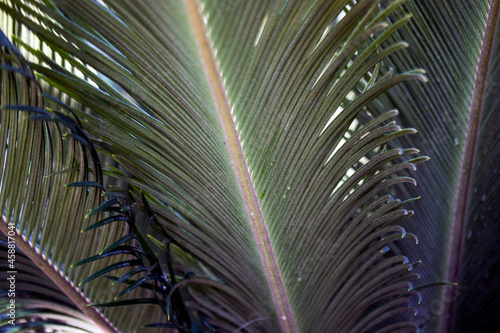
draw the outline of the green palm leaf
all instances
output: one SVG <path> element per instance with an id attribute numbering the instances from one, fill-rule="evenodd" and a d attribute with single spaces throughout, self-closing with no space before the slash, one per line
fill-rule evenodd
<path id="1" fill-rule="evenodd" d="M 344 2 L 327 9 L 319 5 L 291 4 L 282 8 L 276 4 L 252 4 L 252 8 L 239 8 L 251 21 L 265 21 L 268 28 L 249 30 L 239 37 L 247 43 L 231 49 L 238 44 L 223 33 L 235 30 L 206 31 L 215 24 L 205 23 L 195 3 L 142 8 L 152 17 L 149 23 L 138 19 L 136 5 L 108 2 L 109 12 L 96 3 L 89 2 L 55 10 L 32 3 L 52 16 L 40 15 L 29 6 L 19 3 L 20 8 L 33 14 L 35 18 L 17 17 L 69 61 L 75 56 L 116 83 L 130 96 L 119 94 L 97 75 L 92 76 L 101 89 L 94 88 L 40 54 L 39 59 L 56 69 L 33 65 L 43 78 L 94 111 L 98 117 L 76 111 L 90 134 L 98 138 L 97 145 L 127 169 L 132 176 L 110 173 L 149 193 L 154 199 L 152 208 L 159 220 L 181 247 L 198 261 L 220 285 L 215 293 L 203 284 L 191 292 L 214 325 L 233 330 L 252 324 L 249 329 L 272 331 L 321 330 L 342 325 L 348 330 L 364 330 L 377 327 L 385 321 L 371 319 L 385 313 L 393 315 L 410 311 L 409 294 L 419 298 L 403 275 L 411 268 L 405 257 L 386 258 L 387 245 L 408 234 L 403 228 L 393 225 L 410 215 L 383 193 L 394 184 L 413 181 L 409 177 L 390 178 L 395 172 L 410 168 L 420 159 L 399 163 L 401 157 L 414 154 L 414 150 L 380 150 L 388 141 L 412 132 L 386 122 L 396 113 L 386 114 L 365 124 L 351 125 L 369 102 L 400 81 L 422 77 L 419 71 L 377 78 L 378 64 L 385 56 L 407 46 L 401 43 L 380 52 L 379 46 L 409 19 L 405 18 L 390 26 L 384 20 L 397 6 L 381 11 L 376 3 L 365 2 L 346 12 Z M 241 61 L 234 67 L 249 74 L 239 82 L 229 83 L 240 75 L 236 69 L 218 66 L 213 52 L 216 48 L 218 63 L 230 65 L 233 58 Z M 146 49 L 136 43 L 121 44 L 130 35 L 150 40 L 151 47 Z M 73 42 L 84 39 L 76 49 L 64 40 L 56 40 L 50 36 L 57 31 Z M 123 265 L 119 262 L 97 272 L 91 279 Z M 204 14 L 210 18 L 213 7 L 207 2 Z M 231 42 L 228 48 L 219 47 L 219 38 Z M 284 85 L 294 81 L 291 72 L 303 79 L 292 85 Z M 339 309 L 345 309 L 346 316 L 332 316 Z M 83 71 L 90 72 L 73 59 L 73 65 Z M 333 31 L 321 40 L 321 33 L 326 29 Z M 282 41 L 270 48 L 267 43 L 274 40 Z M 335 21 L 343 13 L 347 13 L 345 20 Z M 371 278 L 381 274 L 382 278 L 367 283 Z M 312 20 L 323 12 L 323 19 Z M 162 26 L 154 17 L 162 17 Z M 289 25 L 297 29 L 283 29 Z"/>
<path id="2" fill-rule="evenodd" d="M 16 269 L 14 274 L 7 261 L 2 262 L 2 271 L 7 271 L 6 275 L 2 274 L 0 285 L 2 298 L 0 302 L 2 321 L 0 328 L 1 332 L 31 332 L 43 329 L 54 329 L 60 332 L 86 332 L 91 333 L 96 332 L 96 327 L 90 316 L 83 313 L 76 308 L 73 300 L 61 291 L 58 285 L 46 277 L 43 271 L 35 263 L 36 261 L 26 256 L 21 250 L 17 248 L 15 260 Z M 2 236 L 0 242 L 0 252 L 3 258 L 8 258 L 12 243 L 7 237 Z"/>
<path id="3" fill-rule="evenodd" d="M 404 71 L 408 64 L 416 64 L 429 72 L 429 85 L 404 84 L 388 92 L 387 97 L 369 105 L 376 115 L 389 107 L 408 107 L 409 112 L 401 113 L 397 121 L 417 127 L 420 133 L 411 138 L 411 143 L 433 158 L 423 166 L 415 176 L 418 184 L 428 184 L 419 188 L 422 199 L 412 204 L 412 208 L 419 213 L 411 223 L 413 229 L 428 246 L 412 248 L 402 244 L 401 251 L 411 257 L 425 258 L 427 269 L 420 271 L 423 284 L 445 281 L 460 282 L 456 287 L 434 287 L 423 293 L 423 305 L 417 320 L 432 332 L 471 331 L 495 331 L 495 317 L 499 315 L 497 302 L 499 289 L 496 276 L 498 259 L 495 250 L 499 233 L 490 225 L 496 221 L 495 195 L 499 189 L 495 179 L 496 151 L 491 145 L 498 138 L 494 127 L 498 120 L 497 87 L 499 48 L 494 42 L 498 21 L 498 1 L 412 1 L 403 6 L 414 14 L 414 19 L 401 30 L 401 37 L 413 46 L 392 58 L 392 66 Z M 403 137 L 399 143 L 405 146 L 409 142 Z M 416 195 L 411 188 L 407 195 Z M 408 189 L 400 188 L 401 194 Z"/>
<path id="4" fill-rule="evenodd" d="M 80 288 L 84 295 L 101 310 L 97 312 L 75 297 L 70 299 L 104 330 L 116 330 L 104 317 L 126 333 L 152 323 L 159 330 L 174 325 L 181 331 L 327 332 L 412 332 L 421 326 L 449 330 L 455 319 L 447 314 L 439 323 L 430 312 L 414 317 L 420 293 L 412 288 L 420 258 L 425 259 L 425 268 L 418 270 L 426 283 L 460 281 L 461 244 L 466 234 L 465 226 L 474 209 L 473 183 L 483 184 L 480 173 L 473 178 L 474 153 L 482 142 L 470 139 L 479 133 L 466 127 L 468 118 L 479 121 L 481 107 L 469 108 L 471 97 L 485 105 L 496 105 L 478 85 L 495 62 L 484 62 L 491 47 L 497 19 L 493 14 L 498 3 L 479 2 L 472 7 L 428 1 L 257 1 L 239 2 L 205 1 L 6 1 L 0 2 L 5 21 L 3 28 L 30 61 L 25 60 L 6 39 L 2 41 L 2 176 L 0 201 L 4 214 L 2 231 L 14 224 L 25 251 L 54 280 L 61 273 Z M 411 172 L 425 159 L 412 147 L 427 148 L 426 153 L 440 151 L 417 179 L 424 185 L 423 200 L 418 201 Z M 472 32 L 459 34 L 439 22 L 445 18 L 456 24 L 455 13 L 468 17 Z M 107 191 L 104 205 L 99 200 L 100 187 L 113 179 L 128 185 L 127 191 Z M 407 218 L 413 215 L 409 205 L 419 213 L 408 228 L 424 238 L 424 245 L 415 246 L 416 235 L 406 231 Z M 101 178 L 95 146 L 104 160 L 112 161 Z M 449 127 L 438 112 L 445 106 L 457 127 Z M 432 84 L 404 83 L 411 80 L 427 81 L 419 67 L 429 69 Z M 421 128 L 421 133 L 395 125 L 394 119 L 407 126 Z M 155 256 L 142 234 L 151 240 L 159 254 Z M 450 52 L 455 45 L 465 45 L 466 52 Z M 456 313 L 454 301 L 444 312 Z M 158 294 L 160 280 L 168 291 Z M 454 143 L 466 142 L 464 153 Z M 63 99 L 67 106 L 41 92 Z M 496 183 L 488 183 L 487 192 L 494 191 Z M 450 145 L 439 142 L 451 135 Z M 156 256 L 166 264 L 154 264 Z M 424 302 L 433 295 L 424 292 Z"/>

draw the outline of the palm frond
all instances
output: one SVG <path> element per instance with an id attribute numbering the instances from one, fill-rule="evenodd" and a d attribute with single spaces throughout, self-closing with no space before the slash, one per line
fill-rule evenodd
<path id="1" fill-rule="evenodd" d="M 0 304 L 2 309 L 0 313 L 0 331 L 12 333 L 56 329 L 60 332 L 86 332 L 90 333 L 102 331 L 89 319 L 89 315 L 82 312 L 75 306 L 74 301 L 65 294 L 35 263 L 32 259 L 26 256 L 11 238 L 1 235 L 0 240 L 0 253 L 2 257 L 11 259 L 1 263 L 2 273 L 0 283 L 0 293 L 1 297 Z"/>
<path id="2" fill-rule="evenodd" d="M 82 130 L 77 118 L 71 118 L 71 112 L 66 114 L 68 107 L 59 102 L 53 106 L 63 110 L 50 111 L 43 96 L 41 88 L 26 61 L 6 38 L 2 35 L 2 51 L 2 145 L 4 152 L 2 159 L 3 166 L 0 199 L 3 215 L 0 227 L 4 233 L 15 240 L 15 244 L 43 270 L 46 276 L 59 286 L 80 310 L 104 330 L 115 331 L 115 329 L 100 312 L 88 307 L 88 291 L 82 294 L 74 285 L 85 278 L 99 266 L 94 265 L 86 269 L 70 270 L 71 264 L 91 255 L 95 247 L 102 248 L 112 236 L 98 236 L 95 232 L 85 235 L 81 234 L 82 225 L 78 223 L 66 223 L 70 221 L 82 221 L 86 211 L 97 204 L 99 199 L 97 188 L 74 186 L 76 181 L 84 181 L 87 186 L 90 180 L 102 181 L 93 145 Z M 98 300 L 106 292 L 111 293 L 109 283 L 101 283 L 94 287 L 94 292 L 99 291 Z M 112 226 L 106 230 L 113 235 L 122 231 Z"/>
<path id="3" fill-rule="evenodd" d="M 498 258 L 494 254 L 500 235 L 488 224 L 497 220 L 494 199 L 499 187 L 493 179 L 497 162 L 495 151 L 489 143 L 495 141 L 497 131 L 492 128 L 498 121 L 496 83 L 499 52 L 493 41 L 497 33 L 498 17 L 498 1 L 463 1 L 412 1 L 404 6 L 416 16 L 402 31 L 400 36 L 414 47 L 391 56 L 392 65 L 399 70 L 404 70 L 410 62 L 429 71 L 429 85 L 404 83 L 368 107 L 376 114 L 384 112 L 386 108 L 407 106 L 410 112 L 401 113 L 398 119 L 402 124 L 411 124 L 419 129 L 420 133 L 412 138 L 410 142 L 432 156 L 432 160 L 423 167 L 416 176 L 418 183 L 427 185 L 420 188 L 423 199 L 411 204 L 419 213 L 411 224 L 428 247 L 407 247 L 403 243 L 400 250 L 412 257 L 426 258 L 427 269 L 421 271 L 423 284 L 434 286 L 423 293 L 425 306 L 421 307 L 421 313 L 417 320 L 431 331 L 450 332 L 454 331 L 489 330 L 496 325 L 494 319 L 498 314 L 496 303 L 500 290 L 494 279 Z M 443 287 L 433 283 L 437 281 L 455 282 L 459 285 Z M 406 138 L 400 138 L 400 144 L 409 144 Z M 409 189 L 400 187 L 403 194 Z M 407 195 L 415 195 L 413 190 Z"/>
<path id="4" fill-rule="evenodd" d="M 221 9 L 219 1 L 134 2 L 130 1 L 13 1 L 0 2 L 0 9 L 38 37 L 54 53 L 50 57 L 18 36 L 16 43 L 33 57 L 30 65 L 40 78 L 76 102 L 66 107 L 80 119 L 84 132 L 68 135 L 68 141 L 80 149 L 87 132 L 96 147 L 124 168 L 125 173 L 110 166 L 103 175 L 128 182 L 135 207 L 154 217 L 153 230 L 175 242 L 173 259 L 176 271 L 197 274 L 170 286 L 168 300 L 177 292 L 187 295 L 191 323 L 183 328 L 201 332 L 200 322 L 222 331 L 294 332 L 301 331 L 327 331 L 334 326 L 338 332 L 395 331 L 415 331 L 418 327 L 412 320 L 420 295 L 411 282 L 419 276 L 410 271 L 420 263 L 389 251 L 394 244 L 418 240 L 400 224 L 414 213 L 405 208 L 407 196 L 401 201 L 395 188 L 416 183 L 407 173 L 424 160 L 411 145 L 391 147 L 393 143 L 417 131 L 396 126 L 397 111 L 372 112 L 367 106 L 393 86 L 409 80 L 427 81 L 421 70 L 395 71 L 385 65 L 386 58 L 407 47 L 408 43 L 393 40 L 396 32 L 410 21 L 410 15 L 400 8 L 404 1 L 395 1 L 386 6 L 379 1 L 250 1 Z M 72 281 L 78 283 L 88 276 L 93 280 L 82 289 L 95 305 L 105 306 L 103 312 L 120 330 L 133 331 L 150 322 L 125 320 L 128 308 L 107 307 L 110 301 L 98 296 L 110 270 L 141 261 L 112 262 L 111 250 L 126 251 L 124 241 L 131 241 L 135 225 L 120 229 L 121 223 L 109 223 L 122 209 L 119 198 L 111 198 L 99 207 L 94 196 L 102 185 L 94 167 L 91 180 L 86 177 L 87 167 L 74 164 L 72 154 L 65 166 L 62 162 L 48 172 L 62 179 L 59 185 L 74 183 L 63 190 L 81 193 L 79 205 L 60 196 L 48 199 L 79 210 L 72 219 L 71 230 L 91 229 L 87 246 L 76 255 L 59 238 L 47 245 Z M 149 292 L 146 279 L 140 283 L 124 273 L 109 278 L 130 285 L 137 292 Z M 115 214 L 81 225 L 81 220 L 90 207 Z M 138 297 L 131 292 L 114 304 L 154 303 L 154 298 Z M 62 225 L 63 217 L 49 218 L 37 235 Z M 68 265 L 89 257 L 101 265 L 78 265 L 86 269 L 72 271 Z M 81 167 L 79 175 L 56 172 Z M 170 312 L 169 301 L 153 315 Z M 138 239 L 138 248 L 147 251 L 148 243 Z M 22 211 L 25 201 L 13 206 Z M 4 105 L 27 104 L 15 100 Z M 68 217 L 69 209 L 57 212 Z M 65 149 L 58 147 L 55 151 L 64 155 Z M 59 259 L 63 252 L 72 258 Z M 147 228 L 136 221 L 138 230 Z M 95 233 L 103 227 L 110 231 Z"/>

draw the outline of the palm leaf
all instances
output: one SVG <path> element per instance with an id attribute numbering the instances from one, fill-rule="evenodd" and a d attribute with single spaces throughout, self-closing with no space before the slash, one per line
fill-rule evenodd
<path id="1" fill-rule="evenodd" d="M 497 21 L 496 2 L 479 1 L 472 7 L 460 3 L 386 1 L 297 2 L 244 2 L 223 6 L 217 1 L 157 3 L 114 2 L 61 2 L 11 1 L 1 4 L 3 10 L 43 41 L 42 48 L 50 47 L 55 53 L 50 57 L 19 39 L 40 78 L 65 94 L 94 145 L 128 171 L 123 173 L 111 168 L 104 174 L 130 183 L 137 207 L 147 210 L 139 191 L 147 193 L 153 215 L 178 245 L 174 258 L 177 271 L 192 271 L 205 278 L 185 279 L 176 287 L 189 296 L 188 307 L 208 317 L 210 324 L 223 330 L 272 331 L 374 331 L 409 331 L 426 324 L 451 332 L 455 313 L 464 313 L 470 292 L 462 293 L 457 311 L 455 301 L 447 303 L 440 321 L 433 317 L 431 293 L 424 294 L 424 314 L 413 321 L 413 301 L 421 296 L 412 289 L 413 267 L 403 253 L 415 260 L 425 257 L 424 282 L 446 291 L 437 281 L 459 281 L 462 244 L 485 200 L 494 200 L 495 182 L 485 181 L 476 160 L 474 153 L 493 139 L 473 129 L 495 124 L 493 113 L 476 111 L 497 105 L 494 94 L 486 99 L 486 73 L 495 70 L 495 56 L 489 61 Z M 409 156 L 418 153 L 414 146 L 439 154 L 418 176 L 419 184 L 424 184 L 423 200 L 407 203 L 392 199 L 393 195 L 407 199 L 418 196 L 407 171 L 426 158 Z M 405 231 L 407 217 L 414 214 L 402 205 L 412 206 L 422 217 L 408 225 L 425 241 L 418 248 L 401 239 L 413 235 Z M 121 321 L 118 308 L 103 313 L 122 330 L 134 331 L 139 322 Z M 431 85 L 404 83 L 384 97 L 383 93 L 400 82 L 425 78 L 414 67 L 423 67 L 431 73 Z M 463 276 L 473 273 L 475 250 L 481 240 L 467 245 Z M 96 254 L 123 234 L 103 240 L 78 255 L 78 260 Z M 99 270 L 94 266 L 74 276 L 67 264 L 77 262 L 64 258 L 66 273 L 77 283 Z M 23 183 L 22 179 L 10 178 L 11 167 L 4 172 L 6 198 L 17 197 L 11 184 Z M 391 122 L 397 112 L 386 112 L 394 107 L 404 111 L 397 117 L 400 123 L 422 129 L 418 135 Z M 458 18 L 466 17 L 471 29 L 452 29 L 441 22 L 459 26 Z M 27 199 L 15 205 L 8 200 L 6 208 L 21 211 Z M 56 238 L 49 246 L 57 258 L 59 246 Z M 82 173 L 65 183 L 87 181 Z M 27 217 L 16 222 L 23 235 Z M 494 244 L 497 238 L 483 235 L 485 244 Z M 95 289 L 85 289 L 94 304 Z M 74 229 L 83 229 L 79 218 L 75 218 Z M 71 163 L 51 171 L 75 168 Z M 484 192 L 474 196 L 474 184 Z M 67 200 L 67 207 L 83 207 Z M 465 52 L 452 52 L 458 44 Z M 28 104 L 19 100 L 3 104 Z M 409 51 L 399 51 L 409 44 L 413 46 Z M 36 229 L 35 236 L 49 228 Z M 413 21 L 405 15 L 415 13 Z M 58 57 L 72 65 L 66 67 Z"/>
<path id="2" fill-rule="evenodd" d="M 14 242 L 10 241 L 8 237 L 2 236 L 0 240 L 0 252 L 3 258 L 8 258 L 9 250 L 15 248 L 15 256 L 14 264 L 16 269 L 14 271 L 7 260 L 1 263 L 2 271 L 0 286 L 2 293 L 2 299 L 0 303 L 2 307 L 2 323 L 0 330 L 4 332 L 23 332 L 56 329 L 61 332 L 95 332 L 99 330 L 91 319 L 92 317 L 75 308 L 75 302 L 71 299 L 36 265 L 35 261 L 25 255 L 20 248 L 16 248 Z M 11 294 L 15 292 L 15 297 Z"/>
<path id="3" fill-rule="evenodd" d="M 400 114 L 398 121 L 419 128 L 419 135 L 412 137 L 411 142 L 433 158 L 415 175 L 418 183 L 428 185 L 420 187 L 422 199 L 412 204 L 412 208 L 419 212 L 411 224 L 427 246 L 415 248 L 402 246 L 401 251 L 413 257 L 425 258 L 427 269 L 421 271 L 422 283 L 434 286 L 423 294 L 423 304 L 417 321 L 432 331 L 448 332 L 490 331 L 499 326 L 494 319 L 499 315 L 497 301 L 500 289 L 496 277 L 498 232 L 490 225 L 496 221 L 495 197 L 498 190 L 495 176 L 497 155 L 492 143 L 496 141 L 496 132 L 498 100 L 497 87 L 499 48 L 496 33 L 498 22 L 498 1 L 476 1 L 472 3 L 465 1 L 412 1 L 404 6 L 416 16 L 401 32 L 401 37 L 414 47 L 391 58 L 393 67 L 403 71 L 409 62 L 429 71 L 429 85 L 404 84 L 387 93 L 387 97 L 369 105 L 376 115 L 389 107 L 408 106 L 412 111 Z M 435 281 L 459 282 L 457 286 L 440 287 Z M 403 137 L 399 144 L 409 144 Z M 415 195 L 413 190 L 408 195 Z"/>
<path id="4" fill-rule="evenodd" d="M 63 186 L 88 179 L 99 179 L 99 172 L 94 164 L 92 175 L 88 175 L 88 170 L 92 160 L 89 150 L 80 140 L 71 136 L 72 132 L 63 135 L 63 131 L 78 130 L 78 121 L 73 121 L 66 115 L 56 112 L 52 113 L 43 109 L 45 102 L 41 92 L 41 88 L 34 80 L 34 76 L 22 57 L 2 34 L 2 103 L 5 107 L 2 111 L 2 145 L 6 148 L 2 157 L 2 190 L 0 196 L 3 209 L 3 216 L 0 228 L 29 258 L 44 271 L 46 278 L 52 280 L 75 304 L 84 313 L 102 329 L 109 332 L 116 330 L 100 312 L 87 306 L 87 296 L 98 302 L 115 292 L 103 281 L 83 294 L 73 285 L 84 279 L 99 266 L 70 270 L 71 264 L 89 256 L 98 248 L 102 248 L 109 242 L 110 236 L 124 232 L 115 226 L 108 227 L 100 237 L 96 232 L 81 236 L 82 225 L 78 223 L 66 223 L 71 220 L 82 221 L 86 211 L 97 204 L 98 197 L 95 189 L 89 191 L 83 187 Z M 43 116 L 50 118 L 50 123 L 30 119 L 30 114 L 44 112 Z M 11 107 L 19 103 L 20 107 Z M 142 309 L 146 315 L 148 309 Z M 153 315 L 152 320 L 159 320 Z M 104 267 L 110 263 L 103 262 Z M 47 223 L 53 227 L 47 228 Z"/>
<path id="5" fill-rule="evenodd" d="M 95 195 L 90 195 L 87 200 L 81 190 L 77 191 L 67 190 L 61 185 L 74 179 L 86 178 L 87 160 L 81 161 L 84 148 L 70 139 L 64 143 L 60 127 L 56 125 L 51 132 L 47 124 L 28 119 L 22 112 L 5 109 L 2 113 L 2 146 L 5 150 L 1 160 L 4 167 L 2 174 L 2 191 L 0 196 L 3 214 L 1 229 L 9 238 L 9 243 L 16 244 L 39 266 L 48 269 L 46 274 L 64 290 L 71 299 L 78 300 L 82 297 L 61 275 L 60 271 L 67 276 L 68 270 L 64 263 L 73 260 L 88 245 L 84 243 L 73 243 L 71 237 L 65 239 L 62 235 L 74 233 L 75 225 L 64 223 L 70 216 L 81 217 L 88 201 L 91 205 L 95 200 Z M 32 79 L 33 75 L 27 67 L 21 63 L 21 58 L 2 34 L 2 102 L 7 105 L 12 104 L 30 105 L 40 108 L 44 106 L 40 88 Z M 62 169 L 73 164 L 79 155 L 80 159 L 74 172 L 47 177 L 53 169 Z M 41 226 L 51 220 L 62 229 L 59 234 Z M 56 205 L 57 199 L 65 200 L 71 207 L 66 210 L 57 209 Z M 104 320 L 93 310 L 87 311 L 89 316 L 97 321 Z M 38 244 L 36 248 L 31 246 L 29 239 Z M 66 251 L 70 244 L 74 251 Z M 25 184 L 30 184 L 26 190 Z M 64 157 L 61 150 L 65 151 Z"/>

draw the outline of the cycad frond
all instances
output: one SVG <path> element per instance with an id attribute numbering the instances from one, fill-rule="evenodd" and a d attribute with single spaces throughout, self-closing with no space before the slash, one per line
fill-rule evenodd
<path id="1" fill-rule="evenodd" d="M 407 80 L 426 80 L 421 70 L 394 71 L 385 65 L 387 57 L 409 46 L 405 42 L 393 41 L 393 35 L 411 19 L 400 7 L 404 1 L 395 1 L 386 6 L 379 1 L 248 1 L 222 10 L 218 1 L 133 2 L 129 1 L 10 1 L 0 3 L 0 8 L 54 51 L 51 57 L 18 39 L 18 46 L 36 58 L 30 64 L 40 78 L 68 96 L 72 109 L 95 146 L 125 169 L 124 173 L 110 166 L 103 174 L 128 182 L 135 207 L 156 218 L 155 226 L 176 243 L 173 257 L 176 272 L 196 273 L 173 286 L 168 294 L 178 291 L 186 296 L 191 321 L 178 329 L 196 331 L 213 327 L 222 331 L 289 332 L 323 332 L 335 328 L 336 332 L 399 331 L 417 330 L 411 318 L 421 297 L 410 282 L 419 276 L 411 272 L 414 265 L 405 256 L 391 254 L 390 245 L 417 238 L 399 225 L 414 213 L 406 210 L 394 187 L 416 183 L 406 172 L 425 159 L 411 145 L 388 148 L 393 142 L 417 131 L 398 127 L 392 120 L 399 112 L 388 109 L 377 115 L 365 107 L 395 85 Z M 76 255 L 60 240 L 47 243 L 46 250 L 64 266 L 64 272 L 76 283 L 98 271 L 97 266 L 81 265 L 81 270 L 69 269 L 69 265 L 100 252 L 130 230 L 119 229 L 120 223 L 108 223 L 104 232 L 91 231 L 88 242 L 79 236 L 77 244 L 88 244 Z M 64 189 L 80 194 L 77 204 L 61 196 L 49 200 L 77 210 L 68 224 L 73 232 L 94 224 L 95 220 L 82 225 L 83 212 L 98 205 L 94 196 L 99 188 L 75 186 Z M 127 307 L 104 308 L 103 312 L 121 331 L 135 331 L 147 322 L 126 318 Z M 59 148 L 55 150 L 71 162 L 57 164 L 52 172 L 80 167 L 80 177 L 69 178 L 61 184 L 100 180 L 95 177 L 86 180 L 87 168 Z M 97 294 L 109 280 L 100 277 L 85 285 L 83 290 L 93 303 L 107 303 Z M 34 236 L 62 226 L 70 210 L 58 210 L 56 217 L 45 220 L 44 228 L 33 231 Z M 111 256 L 92 262 L 114 269 Z M 168 302 L 150 317 L 171 312 Z M 22 219 L 14 222 L 23 233 L 28 222 Z M 80 149 L 79 137 L 68 136 L 69 142 Z M 121 211 L 124 207 L 110 204 L 106 209 Z M 25 199 L 13 209 L 23 210 Z M 29 104 L 22 101 L 5 103 L 1 104 Z M 59 57 L 72 66 L 64 67 Z M 56 177 L 70 177 L 71 171 Z M 45 126 L 41 121 L 31 126 Z"/>

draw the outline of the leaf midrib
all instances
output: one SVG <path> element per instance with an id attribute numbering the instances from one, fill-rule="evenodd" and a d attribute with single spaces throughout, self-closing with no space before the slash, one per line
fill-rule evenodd
<path id="1" fill-rule="evenodd" d="M 222 78 L 215 59 L 202 16 L 196 0 L 185 0 L 188 15 L 200 54 L 205 73 L 223 130 L 226 143 L 241 192 L 259 253 L 268 283 L 278 319 L 283 332 L 298 332 L 290 305 L 277 264 L 269 235 L 250 175 L 236 128 L 227 96 L 222 82 Z"/>

